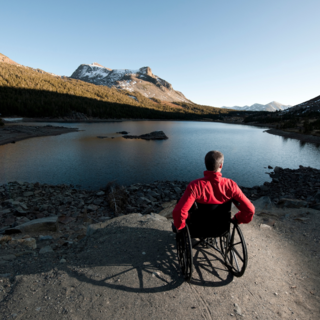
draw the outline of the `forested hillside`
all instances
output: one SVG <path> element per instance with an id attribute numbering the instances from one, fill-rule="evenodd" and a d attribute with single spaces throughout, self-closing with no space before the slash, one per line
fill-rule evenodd
<path id="1" fill-rule="evenodd" d="M 0 63 L 0 113 L 4 116 L 43 117 L 50 117 L 55 118 L 68 116 L 73 111 L 80 112 L 85 114 L 90 117 L 105 118 L 136 118 L 159 119 L 199 119 L 203 118 L 218 119 L 221 115 L 225 116 L 232 113 L 232 111 L 223 109 L 193 104 L 178 104 L 166 103 L 156 99 L 149 99 L 137 92 L 129 92 L 104 86 L 100 86 L 65 77 L 54 76 L 41 70 L 36 70 L 28 67 L 11 65 L 6 63 Z"/>

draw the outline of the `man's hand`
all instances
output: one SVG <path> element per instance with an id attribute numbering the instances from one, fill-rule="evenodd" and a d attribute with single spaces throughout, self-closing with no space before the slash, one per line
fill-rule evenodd
<path id="1" fill-rule="evenodd" d="M 178 234 L 182 233 L 185 228 L 183 228 L 179 230 L 177 229 L 173 223 L 172 224 L 172 231 L 177 234 Z"/>
<path id="2" fill-rule="evenodd" d="M 238 222 L 236 216 L 234 216 L 231 220 L 232 223 L 236 225 L 238 225 Z"/>

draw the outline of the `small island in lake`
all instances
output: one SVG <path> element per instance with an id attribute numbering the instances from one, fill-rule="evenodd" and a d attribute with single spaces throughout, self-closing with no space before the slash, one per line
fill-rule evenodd
<path id="1" fill-rule="evenodd" d="M 163 131 L 155 131 L 153 132 L 137 136 L 133 135 L 127 135 L 123 136 L 123 138 L 130 139 L 136 139 L 153 140 L 163 140 L 168 139 L 168 138 Z"/>

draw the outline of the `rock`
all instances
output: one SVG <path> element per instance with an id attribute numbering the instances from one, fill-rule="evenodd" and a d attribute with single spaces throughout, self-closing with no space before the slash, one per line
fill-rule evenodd
<path id="1" fill-rule="evenodd" d="M 106 222 L 95 223 L 97 224 L 92 224 L 87 227 L 86 236 L 90 237 L 92 235 L 98 230 L 104 228 L 105 228 L 109 221 L 104 221 Z"/>
<path id="2" fill-rule="evenodd" d="M 13 228 L 8 229 L 4 232 L 7 234 L 20 233 L 26 232 L 25 233 L 39 232 L 46 231 L 54 231 L 52 232 L 58 231 L 58 216 L 53 216 L 49 217 L 32 220 L 29 222 L 20 225 Z"/>
<path id="3" fill-rule="evenodd" d="M 48 235 L 46 236 L 39 236 L 39 240 L 41 241 L 52 240 L 53 238 L 53 237 Z"/>
<path id="4" fill-rule="evenodd" d="M 269 165 L 268 164 L 268 169 L 273 169 L 273 167 Z"/>
<path id="5" fill-rule="evenodd" d="M 4 274 L 0 274 L 0 277 L 5 278 L 10 278 L 11 276 L 11 274 L 10 273 L 6 273 Z"/>
<path id="6" fill-rule="evenodd" d="M 264 196 L 254 201 L 252 201 L 253 205 L 255 206 L 256 212 L 258 211 L 271 210 L 275 208 L 275 206 L 272 202 L 270 198 L 268 196 Z"/>
<path id="7" fill-rule="evenodd" d="M 0 210 L 0 216 L 3 215 L 5 215 L 11 212 L 13 210 L 9 209 L 2 209 L 4 210 Z"/>
<path id="8" fill-rule="evenodd" d="M 174 187 L 175 192 L 177 193 L 181 193 L 183 191 L 178 187 Z"/>
<path id="9" fill-rule="evenodd" d="M 241 310 L 241 309 L 237 303 L 235 303 L 234 306 L 235 307 L 234 310 L 235 313 L 241 316 L 242 315 Z"/>
<path id="10" fill-rule="evenodd" d="M 166 208 L 159 212 L 159 216 L 160 215 L 166 218 L 172 218 L 172 213 L 174 208 L 176 204 L 176 200 L 174 200 L 168 203 L 171 205 L 167 205 L 166 203 L 161 206 L 164 206 L 165 204 Z"/>
<path id="11" fill-rule="evenodd" d="M 7 235 L 2 235 L 4 236 L 0 236 L 0 244 L 8 242 L 12 240 L 12 237 Z"/>
<path id="12" fill-rule="evenodd" d="M 8 244 L 13 247 L 23 247 L 29 249 L 35 249 L 37 248 L 36 239 L 34 238 L 27 238 L 23 239 L 12 239 Z"/>
<path id="13" fill-rule="evenodd" d="M 117 132 L 115 133 L 121 134 L 125 134 L 125 135 L 129 133 L 130 132 L 124 131 L 119 131 L 121 132 Z"/>
<path id="14" fill-rule="evenodd" d="M 101 191 L 100 191 L 96 193 L 96 196 L 101 196 L 105 195 L 105 192 Z"/>
<path id="15" fill-rule="evenodd" d="M 111 219 L 111 217 L 101 217 L 100 216 L 99 221 L 104 222 Z"/>
<path id="16" fill-rule="evenodd" d="M 284 169 L 281 167 L 276 166 L 274 169 L 275 174 L 276 173 Z"/>
<path id="17" fill-rule="evenodd" d="M 260 228 L 263 229 L 272 229 L 272 227 L 266 224 L 260 224 Z"/>
<path id="18" fill-rule="evenodd" d="M 278 203 L 278 204 L 284 206 L 282 207 L 291 208 L 298 208 L 305 207 L 309 204 L 308 203 L 307 201 L 295 199 L 281 198 Z"/>
<path id="19" fill-rule="evenodd" d="M 50 247 L 52 246 L 46 246 L 42 248 L 41 248 L 39 252 L 39 254 L 43 254 L 50 253 L 54 252 L 52 248 Z"/>
<path id="20" fill-rule="evenodd" d="M 60 261 L 60 263 L 66 263 L 66 259 L 63 259 L 63 257 Z"/>
<path id="21" fill-rule="evenodd" d="M 138 204 L 140 205 L 146 203 L 147 204 L 151 203 L 151 200 L 147 199 L 149 198 L 144 197 L 140 197 L 137 201 Z"/>
<path id="22" fill-rule="evenodd" d="M 130 139 L 136 139 L 153 140 L 164 140 L 169 138 L 163 133 L 165 132 L 162 131 L 156 131 L 146 134 L 144 134 L 139 136 L 129 135 L 123 136 L 123 138 Z"/>
<path id="23" fill-rule="evenodd" d="M 91 204 L 86 208 L 91 211 L 95 211 L 99 209 L 100 207 L 96 205 L 92 204 Z"/>
<path id="24" fill-rule="evenodd" d="M 166 217 L 162 216 L 159 214 L 154 213 L 150 213 L 150 217 L 156 220 L 161 221 L 167 221 Z"/>
<path id="25" fill-rule="evenodd" d="M 17 258 L 16 257 L 14 254 L 8 254 L 10 255 L 1 256 L 0 259 L 7 261 L 11 261 Z"/>
<path id="26" fill-rule="evenodd" d="M 29 197 L 34 195 L 34 192 L 24 192 L 23 195 L 23 197 Z"/>
<path id="27" fill-rule="evenodd" d="M 170 207 L 175 206 L 177 202 L 176 200 L 171 200 L 173 201 L 163 203 L 160 205 L 164 208 L 166 208 Z"/>

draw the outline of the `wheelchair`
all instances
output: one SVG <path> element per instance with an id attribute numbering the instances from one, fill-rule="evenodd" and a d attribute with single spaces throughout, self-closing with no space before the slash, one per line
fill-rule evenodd
<path id="1" fill-rule="evenodd" d="M 186 222 L 186 227 L 176 233 L 177 254 L 180 267 L 183 275 L 186 281 L 190 281 L 192 276 L 193 268 L 193 258 L 192 249 L 199 245 L 202 245 L 207 248 L 212 248 L 221 254 L 228 270 L 236 277 L 241 277 L 244 273 L 247 267 L 248 257 L 246 244 L 241 230 L 237 223 L 231 220 L 231 212 L 232 200 L 222 204 L 203 204 L 195 202 L 189 212 L 189 216 Z M 195 241 L 196 237 L 200 241 Z M 191 243 L 194 238 L 194 244 Z"/>

